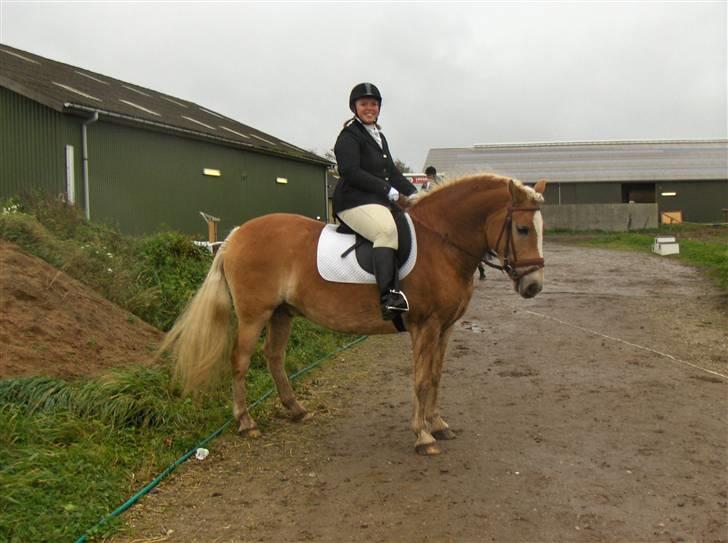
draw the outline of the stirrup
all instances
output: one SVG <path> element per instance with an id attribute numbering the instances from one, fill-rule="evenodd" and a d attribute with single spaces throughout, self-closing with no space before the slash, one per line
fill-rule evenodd
<path id="1" fill-rule="evenodd" d="M 399 290 L 390 289 L 384 297 L 385 299 L 381 307 L 383 316 L 385 320 L 391 320 L 399 313 L 408 312 L 410 308 L 408 300 L 405 294 Z M 397 305 L 389 305 L 394 302 L 386 299 L 393 295 L 399 298 L 397 302 L 404 301 L 404 305 L 401 304 Z"/>
<path id="2" fill-rule="evenodd" d="M 410 309 L 408 300 L 406 296 L 403 292 L 398 290 L 390 289 L 389 294 L 393 294 L 401 297 L 404 302 L 404 307 L 398 306 L 387 306 L 387 309 L 390 309 L 396 311 L 406 312 Z"/>

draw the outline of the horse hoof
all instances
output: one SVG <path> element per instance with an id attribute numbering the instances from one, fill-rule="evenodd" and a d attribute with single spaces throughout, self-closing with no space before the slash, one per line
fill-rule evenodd
<path id="1" fill-rule="evenodd" d="M 300 423 L 305 422 L 313 418 L 315 414 L 315 412 L 310 412 L 312 413 L 307 412 L 303 411 L 305 412 L 294 414 L 291 419 L 293 422 Z"/>
<path id="2" fill-rule="evenodd" d="M 415 447 L 416 453 L 425 456 L 429 456 L 440 455 L 441 451 L 440 447 L 435 443 L 430 443 L 428 444 L 422 444 Z"/>
<path id="3" fill-rule="evenodd" d="M 239 432 L 238 432 L 241 437 L 245 437 L 255 439 L 261 438 L 262 434 L 257 428 L 249 428 L 251 429 L 239 430 Z"/>
<path id="4" fill-rule="evenodd" d="M 456 438 L 456 434 L 449 428 L 444 428 L 446 429 L 439 430 L 432 433 L 433 437 L 438 440 L 451 440 Z"/>

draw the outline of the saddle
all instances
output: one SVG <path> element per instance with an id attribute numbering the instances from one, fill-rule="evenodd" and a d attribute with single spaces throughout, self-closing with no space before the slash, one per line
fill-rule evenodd
<path id="1" fill-rule="evenodd" d="M 373 271 L 373 261 L 372 242 L 356 233 L 344 224 L 337 225 L 327 225 L 322 229 L 317 248 L 317 265 L 320 275 L 326 280 L 335 282 L 352 283 L 376 283 Z M 398 243 L 397 260 L 399 271 L 399 278 L 402 279 L 411 272 L 416 261 L 417 246 L 413 223 L 408 214 L 397 211 L 394 215 L 398 233 Z"/>
<path id="2" fill-rule="evenodd" d="M 351 250 L 355 251 L 357 261 L 362 268 L 369 273 L 373 273 L 373 246 L 372 242 L 355 232 L 345 224 L 343 222 L 336 230 L 337 233 L 355 235 L 356 242 L 340 256 L 345 257 Z M 407 218 L 403 212 L 395 212 L 394 216 L 398 237 L 397 264 L 399 269 L 403 266 L 407 259 L 411 250 L 412 238 Z"/>

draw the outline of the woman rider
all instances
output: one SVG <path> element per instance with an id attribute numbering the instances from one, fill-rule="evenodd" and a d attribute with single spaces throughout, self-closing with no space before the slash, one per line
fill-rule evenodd
<path id="1" fill-rule="evenodd" d="M 349 107 L 355 116 L 347 122 L 338 137 L 334 150 L 341 180 L 336 187 L 333 198 L 333 209 L 336 216 L 347 226 L 373 243 L 374 273 L 379 290 L 382 315 L 384 320 L 393 320 L 396 315 L 409 310 L 407 298 L 396 287 L 398 236 L 392 213 L 399 199 L 417 193 L 416 188 L 396 169 L 386 140 L 377 123 L 382 100 L 379 90 L 372 83 L 360 83 L 351 90 L 349 101 Z"/>

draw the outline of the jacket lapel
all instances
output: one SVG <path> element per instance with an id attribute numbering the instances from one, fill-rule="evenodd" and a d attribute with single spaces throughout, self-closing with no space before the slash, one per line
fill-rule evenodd
<path id="1" fill-rule="evenodd" d="M 365 139 L 369 144 L 373 146 L 378 153 L 382 152 L 383 148 L 387 148 L 386 147 L 384 136 L 380 133 L 382 137 L 382 146 L 381 148 L 377 142 L 369 132 L 358 120 L 354 120 L 352 124 L 356 125 L 359 131 L 363 133 Z"/>

